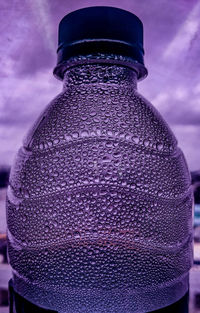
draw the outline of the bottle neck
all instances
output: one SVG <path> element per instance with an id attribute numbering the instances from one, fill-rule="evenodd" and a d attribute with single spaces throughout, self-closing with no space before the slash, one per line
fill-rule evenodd
<path id="1" fill-rule="evenodd" d="M 111 56 L 90 56 L 81 56 L 70 58 L 66 63 L 66 69 L 64 74 L 63 83 L 63 91 L 70 87 L 75 86 L 90 85 L 94 85 L 103 84 L 108 86 L 113 85 L 123 87 L 129 87 L 137 90 L 137 84 L 138 76 L 136 71 L 134 68 L 134 61 L 121 56 L 115 56 L 115 58 L 111 58 Z"/>

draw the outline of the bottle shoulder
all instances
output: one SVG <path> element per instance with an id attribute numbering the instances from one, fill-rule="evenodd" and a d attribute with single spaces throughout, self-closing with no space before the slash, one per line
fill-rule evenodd
<path id="1" fill-rule="evenodd" d="M 120 133 L 122 137 L 127 135 L 137 138 L 138 144 L 150 149 L 166 153 L 175 153 L 177 148 L 177 140 L 175 136 L 167 123 L 153 104 L 149 101 L 136 90 L 132 88 L 117 88 L 117 86 L 106 86 L 106 84 L 97 87 L 91 86 L 88 88 L 81 87 L 68 89 L 60 93 L 50 102 L 34 124 L 24 142 L 25 147 L 32 145 L 35 141 L 35 148 L 37 143 L 37 147 L 44 145 L 45 147 L 47 141 L 52 141 L 53 146 L 56 141 L 65 142 L 76 133 L 73 139 L 82 138 L 82 133 L 88 134 L 88 137 L 95 133 L 98 138 L 100 132 L 105 139 L 108 132 L 113 132 L 115 138 Z"/>

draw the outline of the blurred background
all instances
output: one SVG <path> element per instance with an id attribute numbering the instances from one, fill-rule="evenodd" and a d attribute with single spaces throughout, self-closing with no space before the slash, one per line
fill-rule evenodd
<path id="1" fill-rule="evenodd" d="M 0 30 L 1 34 L 0 57 L 1 62 L 0 73 L 1 78 L 0 99 L 0 313 L 8 312 L 8 297 L 7 286 L 11 273 L 6 254 L 6 221 L 5 200 L 10 168 L 16 152 L 20 146 L 24 135 L 44 108 L 62 89 L 62 83 L 54 78 L 52 73 L 56 63 L 56 56 L 58 25 L 63 16 L 75 10 L 89 6 L 104 5 L 118 7 L 129 11 L 135 14 L 142 20 L 144 27 L 145 64 L 149 73 L 146 79 L 138 83 L 138 90 L 158 109 L 173 131 L 186 158 L 191 175 L 195 199 L 194 216 L 194 265 L 190 273 L 190 313 L 200 312 L 200 142 L 200 57 L 200 0 L 192 0 L 79 0 L 1 0 L 0 5 Z"/>

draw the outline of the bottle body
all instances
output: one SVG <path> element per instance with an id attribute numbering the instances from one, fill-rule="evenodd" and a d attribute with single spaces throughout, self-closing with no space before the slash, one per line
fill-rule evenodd
<path id="1" fill-rule="evenodd" d="M 138 93 L 136 86 L 136 73 L 129 68 L 120 65 L 106 64 L 83 64 L 66 70 L 63 91 L 49 104 L 27 136 L 12 168 L 7 198 L 8 252 L 11 265 L 13 269 L 13 280 L 15 289 L 28 300 L 42 307 L 64 312 L 143 312 L 155 310 L 168 305 L 178 300 L 188 291 L 188 272 L 192 263 L 192 206 L 193 198 L 189 172 L 182 151 L 178 148 L 176 139 L 166 123 L 152 105 Z"/>

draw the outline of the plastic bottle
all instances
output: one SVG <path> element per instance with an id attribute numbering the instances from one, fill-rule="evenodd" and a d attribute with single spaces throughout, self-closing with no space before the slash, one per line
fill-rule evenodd
<path id="1" fill-rule="evenodd" d="M 137 91 L 137 82 L 148 75 L 143 60 L 143 24 L 134 14 L 121 9 L 110 7 L 89 7 L 72 12 L 63 18 L 59 26 L 58 62 L 53 74 L 63 81 L 63 91 L 49 103 L 25 138 L 22 146 L 19 150 L 11 170 L 9 187 L 7 195 L 8 253 L 13 272 L 13 286 L 16 292 L 32 303 L 47 309 L 53 309 L 61 313 L 127 313 L 131 312 L 138 313 L 156 310 L 174 303 L 184 296 L 188 290 L 188 273 L 192 263 L 192 215 L 193 195 L 191 185 L 191 177 L 183 154 L 172 131 L 153 105 Z"/>

